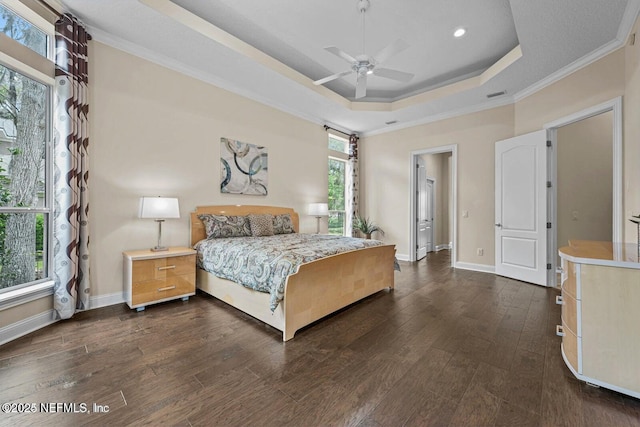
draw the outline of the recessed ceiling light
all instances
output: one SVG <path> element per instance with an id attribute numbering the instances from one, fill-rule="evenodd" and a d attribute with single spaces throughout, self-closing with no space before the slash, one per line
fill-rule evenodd
<path id="1" fill-rule="evenodd" d="M 459 38 L 465 35 L 466 33 L 466 29 L 461 27 L 459 28 L 457 28 L 454 32 L 454 37 Z"/>

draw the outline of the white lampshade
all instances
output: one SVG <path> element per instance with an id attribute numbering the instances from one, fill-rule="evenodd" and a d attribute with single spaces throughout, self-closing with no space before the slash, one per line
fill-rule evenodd
<path id="1" fill-rule="evenodd" d="M 310 203 L 308 206 L 308 214 L 314 216 L 327 216 L 328 214 L 328 204 L 326 203 Z"/>
<path id="2" fill-rule="evenodd" d="M 165 219 L 172 218 L 180 218 L 179 203 L 177 198 L 163 197 L 158 196 L 158 197 L 140 197 L 139 214 L 139 218 Z"/>

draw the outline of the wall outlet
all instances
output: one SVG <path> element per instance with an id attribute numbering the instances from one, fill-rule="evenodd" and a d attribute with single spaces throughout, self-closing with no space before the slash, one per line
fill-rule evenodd
<path id="1" fill-rule="evenodd" d="M 484 254 L 484 249 L 482 248 L 478 248 L 477 251 L 477 255 L 479 256 L 483 256 Z"/>

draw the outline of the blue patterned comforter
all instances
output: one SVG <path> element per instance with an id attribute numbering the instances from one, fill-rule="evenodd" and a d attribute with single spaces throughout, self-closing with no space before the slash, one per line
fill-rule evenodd
<path id="1" fill-rule="evenodd" d="M 252 289 L 270 294 L 270 307 L 273 312 L 283 298 L 286 279 L 290 274 L 296 273 L 301 264 L 340 253 L 369 247 L 383 245 L 381 241 L 338 236 L 294 233 L 260 237 L 241 237 L 208 239 L 202 240 L 193 246 L 197 251 L 197 266 L 216 276 L 234 281 Z"/>

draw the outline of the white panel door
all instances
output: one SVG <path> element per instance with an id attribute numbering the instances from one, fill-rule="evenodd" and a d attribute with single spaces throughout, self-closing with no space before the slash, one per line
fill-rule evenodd
<path id="1" fill-rule="evenodd" d="M 546 286 L 547 278 L 547 163 L 546 130 L 536 132 L 497 142 L 495 148 L 495 250 L 496 274 L 528 282 Z"/>

